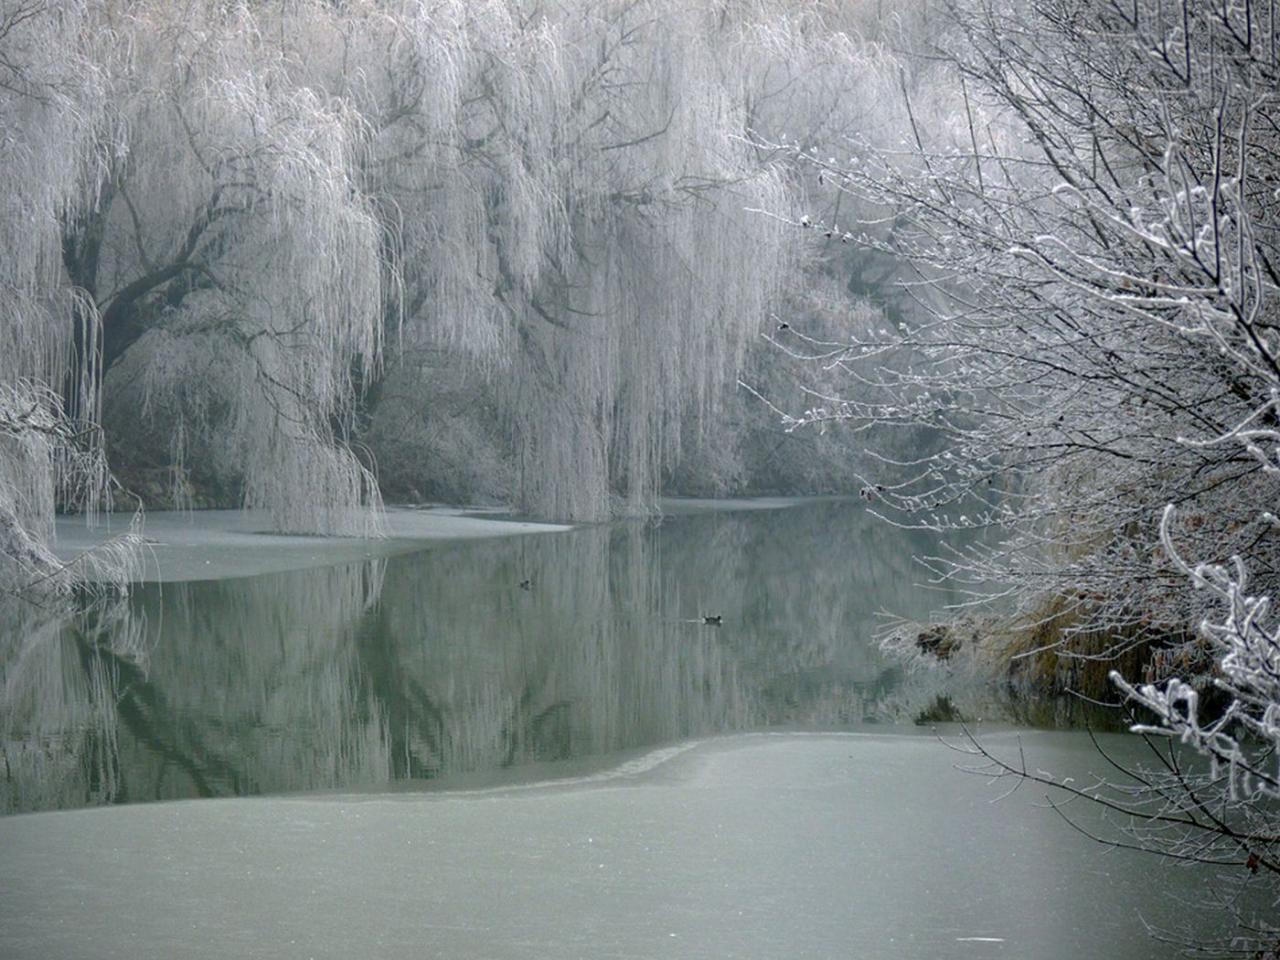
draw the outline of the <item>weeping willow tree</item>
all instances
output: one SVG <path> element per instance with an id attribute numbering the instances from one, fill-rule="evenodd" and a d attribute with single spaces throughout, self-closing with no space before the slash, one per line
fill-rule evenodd
<path id="1" fill-rule="evenodd" d="M 356 382 L 380 362 L 387 270 L 381 224 L 354 179 L 369 133 L 348 103 L 289 81 L 285 60 L 245 9 L 199 4 L 178 13 L 161 4 L 51 3 L 23 0 L 0 8 L 0 155 L 6 174 L 0 230 L 5 255 L 0 266 L 0 542 L 6 583 L 68 582 L 48 549 L 58 508 L 91 513 L 111 500 L 100 420 L 108 372 L 142 390 L 144 418 L 164 404 L 177 411 L 172 458 L 181 465 L 188 437 L 202 438 L 206 452 L 237 463 L 246 505 L 268 507 L 279 529 L 374 532 L 379 498 L 371 473 L 340 440 Z"/>
<path id="2" fill-rule="evenodd" d="M 213 491 L 204 501 L 265 508 L 277 530 L 372 535 L 381 529 L 376 461 L 413 459 L 415 447 L 376 429 L 391 405 L 431 422 L 448 413 L 463 434 L 489 431 L 475 459 L 510 470 L 505 492 L 527 512 L 583 520 L 652 510 L 664 473 L 725 446 L 724 397 L 791 270 L 784 220 L 760 212 L 790 210 L 801 181 L 751 131 L 802 114 L 807 127 L 851 116 L 823 43 L 858 23 L 841 4 L 620 2 L 479 0 L 184 4 L 20 0 L 0 30 L 5 165 L 12 175 L 0 223 L 7 251 L 1 296 L 8 316 L 0 378 L 0 432 L 11 453 L 0 465 L 0 511 L 8 555 L 43 573 L 56 508 L 95 509 L 108 491 L 104 449 L 134 483 L 145 469 L 162 472 L 172 501 L 190 503 L 197 484 Z M 467 377 L 456 411 L 433 410 L 433 377 Z M 439 468 L 429 460 L 410 464 L 419 477 Z"/>
<path id="3" fill-rule="evenodd" d="M 100 201 L 97 185 L 100 170 L 118 155 L 106 91 L 112 53 L 109 37 L 97 31 L 90 3 L 67 2 L 56 7 L 34 0 L 0 5 L 0 157 L 7 187 L 0 194 L 0 378 L 0 584 L 64 590 L 75 580 L 76 571 L 61 567 L 48 549 L 56 510 L 62 506 L 92 513 L 109 498 L 108 478 L 97 421 L 100 397 L 100 366 L 93 357 L 99 318 L 92 298 L 63 281 L 63 225 L 89 217 Z M 110 575 L 107 563 L 97 572 Z"/>
<path id="4" fill-rule="evenodd" d="M 714 5 L 655 1 L 607 4 L 561 3 L 527 9 L 507 1 L 402 9 L 381 78 L 368 84 L 376 113 L 378 175 L 395 200 L 404 266 L 410 346 L 473 362 L 495 393 L 515 453 L 515 499 L 522 508 L 541 515 L 585 519 L 652 509 L 662 469 L 699 442 L 785 274 L 788 247 L 776 222 L 749 212 L 786 204 L 786 179 L 744 143 L 748 102 L 740 86 L 753 48 Z M 420 369 L 400 372 L 411 383 Z"/>
<path id="5" fill-rule="evenodd" d="M 102 311 L 102 360 L 135 385 L 145 414 L 162 414 L 172 431 L 172 461 L 181 471 L 188 443 L 197 443 L 204 456 L 236 465 L 245 507 L 266 507 L 277 530 L 369 534 L 379 530 L 379 497 L 373 475 L 343 440 L 356 387 L 381 361 L 386 274 L 382 226 L 358 180 L 370 133 L 347 101 L 299 83 L 291 75 L 293 56 L 247 8 L 200 4 L 177 15 L 162 3 L 127 8 L 134 56 L 118 78 L 117 104 L 129 149 L 107 175 L 102 203 L 82 242 L 98 246 L 68 269 L 77 285 L 94 295 Z"/>

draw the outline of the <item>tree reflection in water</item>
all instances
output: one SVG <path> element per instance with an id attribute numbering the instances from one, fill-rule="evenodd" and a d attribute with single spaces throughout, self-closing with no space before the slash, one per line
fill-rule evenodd
<path id="1" fill-rule="evenodd" d="M 776 725 L 832 725 L 900 715 L 899 675 L 879 654 L 871 635 L 883 610 L 919 618 L 948 598 L 920 588 L 911 558 L 932 544 L 872 521 L 853 503 L 827 500 L 782 510 L 689 514 L 655 524 L 610 524 L 552 534 L 442 545 L 401 558 L 242 579 L 140 587 L 128 602 L 74 618 L 36 610 L 11 611 L 3 650 L 4 811 L 13 811 L 196 796 L 234 795 L 384 785 L 392 781 L 509 768 L 534 761 L 592 757 L 700 735 Z M 719 627 L 701 622 L 708 614 L 724 618 Z"/>

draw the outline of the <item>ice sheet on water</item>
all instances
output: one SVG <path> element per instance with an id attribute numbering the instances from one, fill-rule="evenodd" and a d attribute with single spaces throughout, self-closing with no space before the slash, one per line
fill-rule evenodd
<path id="1" fill-rule="evenodd" d="M 524 960 L 529 957 L 718 958 L 773 960 L 855 956 L 865 960 L 997 958 L 1146 960 L 1165 955 L 1142 921 L 1167 922 L 1177 872 L 1152 885 L 1149 861 L 1117 851 L 1102 854 L 1028 794 L 993 804 L 988 782 L 954 770 L 955 756 L 928 736 L 791 734 L 731 737 L 649 754 L 626 767 L 631 775 L 593 778 L 551 789 L 386 797 L 269 798 L 155 804 L 0 818 L 0 943 L 7 958 L 102 958 L 351 957 Z M 1056 768 L 1080 774 L 1099 760 L 1083 734 L 1022 733 L 1022 747 Z M 1017 748 L 1013 734 L 1000 734 L 996 745 Z"/>
<path id="2" fill-rule="evenodd" d="M 388 538 L 377 540 L 343 537 L 270 534 L 270 520 L 264 511 L 215 510 L 186 512 L 155 511 L 144 516 L 143 534 L 148 540 L 143 581 L 164 582 L 222 579 L 331 565 L 414 552 L 438 542 L 563 531 L 571 528 L 563 525 L 508 520 L 490 516 L 474 516 L 455 508 L 390 508 L 387 512 Z M 65 561 L 127 530 L 131 516 L 104 517 L 98 526 L 90 528 L 77 518 L 61 518 L 57 524 L 56 554 Z"/>

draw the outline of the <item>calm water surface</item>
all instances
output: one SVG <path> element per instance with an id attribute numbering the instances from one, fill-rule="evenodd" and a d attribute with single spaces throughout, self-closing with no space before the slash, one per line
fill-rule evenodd
<path id="1" fill-rule="evenodd" d="M 530 763 L 592 760 L 695 736 L 758 728 L 911 720 L 898 669 L 880 654 L 872 637 L 885 611 L 923 618 L 949 596 L 919 587 L 912 556 L 933 549 L 931 539 L 889 528 L 867 516 L 858 502 L 817 500 L 786 509 L 679 513 L 658 524 L 614 524 L 541 535 L 439 544 L 416 554 L 341 566 L 218 581 L 142 585 L 126 605 L 72 626 L 41 621 L 37 611 L 9 629 L 3 649 L 5 778 L 0 788 L 0 808 L 8 812 L 191 797 L 235 796 L 468 777 L 519 778 Z"/>

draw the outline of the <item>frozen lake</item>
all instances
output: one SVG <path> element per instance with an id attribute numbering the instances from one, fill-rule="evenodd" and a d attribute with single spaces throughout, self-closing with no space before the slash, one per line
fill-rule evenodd
<path id="1" fill-rule="evenodd" d="M 200 801 L 0 818 L 0 917 L 5 956 L 14 960 L 144 958 L 511 958 L 816 958 L 974 958 L 1154 960 L 1170 952 L 1147 938 L 1142 920 L 1169 921 L 1177 907 L 1151 892 L 1150 862 L 1090 845 L 1026 792 L 994 804 L 988 783 L 952 769 L 956 757 L 927 735 L 736 735 L 664 754 L 626 769 L 566 783 L 475 792 Z M 1081 773 L 1092 759 L 1078 736 L 1035 732 L 1023 747 L 1057 770 Z M 1012 734 L 1001 734 L 991 744 L 1010 750 Z M 1160 886 L 1177 889 L 1176 874 Z"/>
<path id="2" fill-rule="evenodd" d="M 911 556 L 933 549 L 931 540 L 884 527 L 850 501 L 779 502 L 734 509 L 686 503 L 661 524 L 623 523 L 546 532 L 463 517 L 409 517 L 392 544 L 261 537 L 222 518 L 151 518 L 157 559 L 171 561 L 124 603 L 67 623 L 25 606 L 3 633 L 3 750 L 0 832 L 0 955 L 7 957 L 877 957 L 1159 958 L 1169 951 L 1147 937 L 1143 920 L 1164 923 L 1177 913 L 1158 888 L 1178 889 L 1188 876 L 1083 840 L 1029 787 L 996 804 L 1005 787 L 954 769 L 959 758 L 916 722 L 955 707 L 976 721 L 995 701 L 905 673 L 879 651 L 872 636 L 884 610 L 923 618 L 949 595 L 919 587 Z M 1103 765 L 1083 733 L 1019 730 L 987 726 L 992 744 L 1015 751 L 1017 735 L 1034 766 L 1082 779 Z M 1075 813 L 1092 829 L 1107 829 L 1086 809 Z M 216 577 L 200 580 L 206 550 Z"/>

